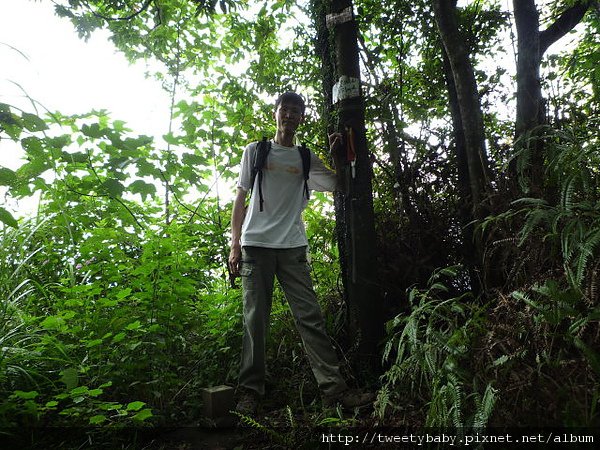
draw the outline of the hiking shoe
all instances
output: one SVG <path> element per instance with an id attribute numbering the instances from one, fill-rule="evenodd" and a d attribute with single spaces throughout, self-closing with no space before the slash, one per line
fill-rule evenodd
<path id="1" fill-rule="evenodd" d="M 323 406 L 327 408 L 334 407 L 339 404 L 345 409 L 352 409 L 370 404 L 375 400 L 376 394 L 369 392 L 365 392 L 358 389 L 349 389 L 338 394 L 331 396 L 323 396 Z"/>
<path id="2" fill-rule="evenodd" d="M 240 396 L 235 411 L 238 413 L 246 416 L 255 415 L 258 408 L 259 399 L 259 395 L 253 391 L 249 390 L 244 390 Z"/>

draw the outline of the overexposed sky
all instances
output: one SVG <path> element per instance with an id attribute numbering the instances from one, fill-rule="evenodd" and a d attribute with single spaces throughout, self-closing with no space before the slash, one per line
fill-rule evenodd
<path id="1" fill-rule="evenodd" d="M 37 1 L 27 0 L 3 0 L 0 22 L 0 101 L 31 111 L 31 105 L 19 87 L 13 83 L 18 83 L 31 97 L 48 109 L 66 114 L 84 113 L 94 109 L 107 109 L 113 119 L 124 120 L 135 134 L 161 135 L 167 132 L 169 117 L 169 97 L 156 80 L 144 78 L 146 67 L 142 62 L 130 65 L 122 54 L 118 53 L 108 38 L 108 32 L 96 31 L 88 42 L 79 39 L 71 23 L 67 19 L 54 16 L 52 1 L 48 0 Z M 14 159 L 3 150 L 4 142 L 0 142 L 0 165 L 15 165 Z"/>
<path id="2" fill-rule="evenodd" d="M 40 104 L 37 109 L 43 116 L 44 108 L 66 114 L 78 114 L 106 108 L 112 119 L 124 120 L 135 135 L 142 134 L 160 137 L 168 131 L 170 98 L 157 80 L 145 78 L 146 65 L 142 62 L 130 65 L 124 56 L 117 52 L 106 31 L 96 31 L 87 42 L 80 39 L 69 20 L 54 15 L 53 5 L 50 0 L 2 0 L 2 12 L 0 16 L 0 101 L 30 112 L 35 112 L 25 93 Z M 15 170 L 22 164 L 23 152 L 19 145 L 7 139 L 1 139 L 0 144 L 0 165 Z M 17 202 L 4 196 L 6 189 L 0 186 L 0 204 L 17 216 L 24 216 L 36 210 L 36 199 L 27 199 Z"/>

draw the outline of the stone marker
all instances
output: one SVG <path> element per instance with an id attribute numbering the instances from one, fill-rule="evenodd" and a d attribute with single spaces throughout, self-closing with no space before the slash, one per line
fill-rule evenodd
<path id="1" fill-rule="evenodd" d="M 224 385 L 220 385 L 202 389 L 202 396 L 204 404 L 204 415 L 209 418 L 215 420 L 222 418 L 230 417 L 232 415 L 228 412 L 234 409 L 234 388 Z"/>

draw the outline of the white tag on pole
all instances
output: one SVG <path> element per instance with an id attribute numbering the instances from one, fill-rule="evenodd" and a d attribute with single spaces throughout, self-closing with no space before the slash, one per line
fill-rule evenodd
<path id="1" fill-rule="evenodd" d="M 333 104 L 335 104 L 342 100 L 346 99 L 360 96 L 360 82 L 358 78 L 354 78 L 346 76 L 341 76 L 337 83 L 333 87 L 332 94 L 332 98 Z"/>
<path id="2" fill-rule="evenodd" d="M 340 24 L 351 21 L 353 18 L 353 10 L 351 5 L 346 8 L 338 13 L 332 13 L 326 15 L 326 23 L 327 29 Z"/>

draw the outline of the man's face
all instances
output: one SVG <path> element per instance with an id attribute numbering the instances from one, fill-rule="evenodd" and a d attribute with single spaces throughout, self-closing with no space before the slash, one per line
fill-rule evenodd
<path id="1" fill-rule="evenodd" d="M 294 133 L 303 120 L 303 115 L 301 106 L 299 104 L 287 102 L 282 102 L 274 113 L 278 131 L 289 133 Z"/>

